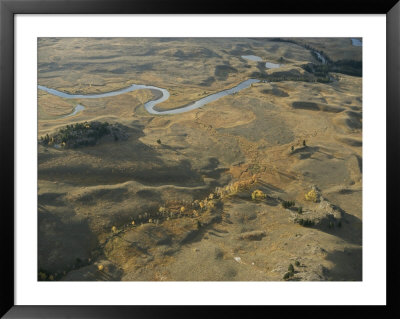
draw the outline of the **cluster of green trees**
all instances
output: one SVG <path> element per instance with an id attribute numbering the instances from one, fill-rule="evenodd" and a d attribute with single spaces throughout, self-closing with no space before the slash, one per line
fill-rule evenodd
<path id="1" fill-rule="evenodd" d="M 301 67 L 308 72 L 314 74 L 317 78 L 321 80 L 325 79 L 330 78 L 329 72 L 341 73 L 354 76 L 362 76 L 362 61 L 346 60 L 339 60 L 335 62 L 331 62 L 328 64 L 320 64 L 322 65 L 314 64 L 308 64 Z"/>
<path id="2" fill-rule="evenodd" d="M 100 138 L 107 135 L 113 135 L 115 141 L 119 140 L 120 130 L 121 130 L 119 126 L 109 124 L 108 122 L 102 122 L 95 121 L 91 122 L 76 123 L 71 125 L 64 126 L 66 127 L 60 129 L 58 132 L 51 136 L 47 135 L 40 137 L 40 141 L 44 146 L 51 145 L 58 145 L 62 147 L 69 148 L 74 148 L 82 146 L 86 146 L 95 145 Z"/>
<path id="3" fill-rule="evenodd" d="M 362 75 L 362 63 L 361 61 L 349 60 L 339 60 L 335 62 L 334 62 L 329 65 L 331 73 L 332 72 L 341 73 L 349 75 L 361 77 Z"/>
<path id="4" fill-rule="evenodd" d="M 109 122 L 93 122 L 91 123 L 85 122 L 83 123 L 77 123 L 73 125 L 67 125 L 66 128 L 60 129 L 59 133 L 58 133 L 62 142 L 67 142 L 76 137 L 76 135 L 86 136 L 90 138 L 98 139 L 108 134 L 109 132 Z"/>
<path id="5" fill-rule="evenodd" d="M 314 226 L 314 222 L 312 220 L 306 219 L 299 219 L 298 222 L 301 226 L 309 227 Z"/>
<path id="6" fill-rule="evenodd" d="M 284 274 L 283 279 L 286 280 L 287 280 L 293 277 L 295 273 L 295 270 L 293 264 L 289 264 L 288 269 L 288 271 Z M 296 263 L 298 263 L 297 260 Z"/>
<path id="7" fill-rule="evenodd" d="M 290 208 L 295 206 L 295 201 L 282 201 L 282 206 L 285 208 Z"/>
<path id="8" fill-rule="evenodd" d="M 40 139 L 41 143 L 45 145 L 49 145 L 51 143 L 51 139 L 49 135 L 47 133 L 45 136 L 41 136 Z"/>
<path id="9" fill-rule="evenodd" d="M 332 78 L 329 74 L 322 76 L 313 76 L 312 74 L 296 75 L 283 75 L 285 76 L 280 75 L 268 74 L 260 72 L 253 72 L 251 76 L 259 79 L 266 80 L 269 82 L 293 81 L 310 82 L 316 82 L 327 83 L 332 81 L 333 77 Z"/>

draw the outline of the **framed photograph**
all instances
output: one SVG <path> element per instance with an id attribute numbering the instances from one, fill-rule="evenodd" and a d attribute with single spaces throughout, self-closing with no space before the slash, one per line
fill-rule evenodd
<path id="1" fill-rule="evenodd" d="M 400 4 L 395 1 L 351 1 L 342 6 L 340 1 L 249 4 L 245 7 L 207 2 L 190 4 L 179 1 L 0 1 L 1 41 L 0 127 L 2 180 L 2 237 L 5 248 L 2 255 L 2 315 L 6 318 L 109 318 L 226 315 L 256 311 L 248 306 L 280 306 L 256 309 L 276 314 L 306 315 L 314 305 L 314 310 L 351 316 L 372 311 L 383 317 L 396 316 L 397 278 L 393 270 L 396 251 L 395 183 L 398 159 Z"/>

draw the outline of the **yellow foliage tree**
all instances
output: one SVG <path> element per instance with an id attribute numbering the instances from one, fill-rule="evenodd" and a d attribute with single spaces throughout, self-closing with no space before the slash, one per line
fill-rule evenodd
<path id="1" fill-rule="evenodd" d="M 265 198 L 266 198 L 266 194 L 262 191 L 257 189 L 258 190 L 253 191 L 251 196 L 253 200 L 261 200 Z"/>
<path id="2" fill-rule="evenodd" d="M 307 201 L 311 201 L 316 202 L 318 201 L 318 195 L 315 189 L 311 189 L 308 193 L 305 194 L 305 198 Z"/>

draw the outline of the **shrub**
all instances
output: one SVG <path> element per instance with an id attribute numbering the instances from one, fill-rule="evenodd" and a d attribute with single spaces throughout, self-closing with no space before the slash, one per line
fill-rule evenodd
<path id="1" fill-rule="evenodd" d="M 292 264 L 291 263 L 288 267 L 288 272 L 293 273 L 294 273 L 294 268 Z"/>
<path id="2" fill-rule="evenodd" d="M 319 197 L 315 189 L 311 189 L 308 193 L 305 194 L 305 200 L 309 201 L 318 202 L 318 197 Z"/>
<path id="3" fill-rule="evenodd" d="M 252 192 L 251 196 L 253 200 L 261 200 L 265 198 L 266 198 L 266 194 L 262 191 L 260 190 L 256 190 Z"/>
<path id="4" fill-rule="evenodd" d="M 302 214 L 303 211 L 301 206 L 297 208 L 297 212 L 300 214 Z"/>
<path id="5" fill-rule="evenodd" d="M 295 266 L 298 267 L 300 266 L 300 262 L 296 260 L 295 262 Z"/>
<path id="6" fill-rule="evenodd" d="M 283 279 L 286 280 L 287 280 L 293 276 L 293 273 L 289 272 L 288 272 L 284 274 Z"/>
<path id="7" fill-rule="evenodd" d="M 283 207 L 287 209 L 288 208 L 295 206 L 295 201 L 283 201 L 282 204 Z"/>
<path id="8" fill-rule="evenodd" d="M 301 219 L 297 221 L 299 222 L 298 223 L 302 226 L 309 227 L 314 225 L 314 222 L 312 220 L 306 219 Z"/>

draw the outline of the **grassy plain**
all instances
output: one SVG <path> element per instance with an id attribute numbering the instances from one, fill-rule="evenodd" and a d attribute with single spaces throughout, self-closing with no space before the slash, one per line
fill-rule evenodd
<path id="1" fill-rule="evenodd" d="M 190 112 L 173 115 L 150 115 L 143 107 L 144 103 L 157 97 L 154 91 L 142 90 L 100 99 L 63 99 L 38 90 L 38 137 L 56 132 L 67 125 L 97 120 L 123 124 L 129 137 L 126 141 L 103 141 L 97 145 L 72 149 L 60 149 L 38 144 L 38 184 L 39 278 L 43 280 L 244 280 L 283 280 L 290 264 L 296 265 L 287 280 L 362 280 L 362 78 L 336 73 L 334 81 L 327 83 L 296 81 L 258 82 L 234 95 L 227 96 Z M 38 84 L 69 93 L 83 94 L 108 92 L 136 84 L 147 84 L 167 89 L 172 96 L 157 109 L 171 109 L 188 104 L 210 94 L 235 86 L 260 70 L 261 64 L 243 59 L 241 55 L 258 55 L 265 61 L 285 64 L 282 68 L 264 71 L 268 73 L 298 74 L 306 72 L 301 65 L 318 62 L 308 49 L 293 43 L 275 42 L 268 39 L 220 38 L 175 39 L 137 38 L 40 38 L 38 42 Z M 340 59 L 360 60 L 362 47 L 353 47 L 350 39 L 317 39 L 305 38 L 301 41 L 323 51 L 334 61 Z M 304 195 L 315 186 L 320 197 L 317 202 L 307 201 Z M 256 189 L 261 190 L 266 197 L 254 201 L 250 195 Z M 85 105 L 85 110 L 68 118 L 77 103 Z M 312 220 L 314 225 L 306 228 L 298 223 L 299 219 Z M 283 208 L 282 201 L 295 201 L 295 208 Z"/>

